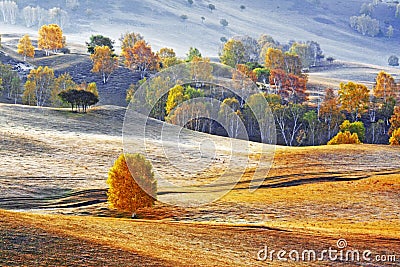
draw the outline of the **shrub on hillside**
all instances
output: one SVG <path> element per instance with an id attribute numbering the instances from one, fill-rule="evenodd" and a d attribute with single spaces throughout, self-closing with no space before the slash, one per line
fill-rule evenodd
<path id="1" fill-rule="evenodd" d="M 147 207 L 153 206 L 156 198 L 156 180 L 154 179 L 154 175 L 151 164 L 145 157 L 139 154 L 122 154 L 115 162 L 108 175 L 107 183 L 109 187 L 107 195 L 110 206 L 111 207 L 123 212 L 127 212 L 134 213 L 137 209 Z"/>
<path id="2" fill-rule="evenodd" d="M 359 144 L 361 143 L 356 132 L 352 134 L 348 131 L 344 131 L 346 132 L 340 132 L 328 142 L 328 145 L 350 144 Z"/>
<path id="3" fill-rule="evenodd" d="M 369 15 L 363 15 L 359 16 L 352 16 L 350 19 L 350 26 L 357 31 L 363 35 L 366 35 L 374 37 L 378 35 L 380 32 L 380 28 L 379 21 L 370 17 Z"/>
<path id="4" fill-rule="evenodd" d="M 388 60 L 389 67 L 390 66 L 399 66 L 399 58 L 397 56 L 393 55 L 391 55 Z"/>
<path id="5" fill-rule="evenodd" d="M 394 130 L 389 140 L 390 145 L 396 145 L 396 146 L 400 145 L 400 128 L 399 128 L 395 130 Z"/>

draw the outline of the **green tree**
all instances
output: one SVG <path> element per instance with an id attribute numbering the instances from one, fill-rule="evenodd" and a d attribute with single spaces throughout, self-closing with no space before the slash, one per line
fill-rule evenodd
<path id="1" fill-rule="evenodd" d="M 113 54 L 114 50 L 114 45 L 115 41 L 113 41 L 108 37 L 106 37 L 102 35 L 92 35 L 89 42 L 86 42 L 87 49 L 88 53 L 93 54 L 95 53 L 95 49 L 98 45 L 100 47 L 105 46 L 109 47 Z"/>
<path id="2" fill-rule="evenodd" d="M 328 145 L 351 144 L 359 144 L 361 143 L 356 133 L 351 134 L 349 131 L 344 131 L 346 132 L 340 132 L 328 142 Z"/>
<path id="3" fill-rule="evenodd" d="M 290 53 L 296 55 L 300 56 L 299 57 L 303 68 L 307 68 L 313 65 L 314 63 L 314 56 L 312 51 L 309 45 L 308 44 L 300 43 L 295 42 L 291 47 L 290 49 Z"/>
<path id="4" fill-rule="evenodd" d="M 168 68 L 170 67 L 178 64 L 182 62 L 177 58 L 175 51 L 171 48 L 161 48 L 157 53 L 158 56 L 161 62 L 161 67 L 164 68 Z"/>
<path id="5" fill-rule="evenodd" d="M 314 146 L 315 144 L 316 131 L 318 127 L 318 118 L 317 114 L 315 110 L 311 110 L 311 111 L 306 112 L 303 117 L 303 120 L 307 122 L 308 137 L 311 139 L 311 145 Z"/>
<path id="6" fill-rule="evenodd" d="M 110 207 L 119 210 L 119 211 L 133 213 L 131 217 L 134 217 L 137 210 L 141 208 L 152 207 L 156 199 L 157 189 L 157 185 L 152 168 L 151 163 L 143 156 L 139 154 L 125 154 L 119 156 L 110 170 L 108 176 L 107 183 L 109 187 L 107 194 Z"/>
<path id="7" fill-rule="evenodd" d="M 187 54 L 186 55 L 186 61 L 188 62 L 192 62 L 194 58 L 202 58 L 202 56 L 200 52 L 197 48 L 193 47 L 190 47 L 190 48 Z"/>
<path id="8" fill-rule="evenodd" d="M 366 130 L 364 125 L 363 122 L 358 121 L 356 122 L 350 123 L 350 121 L 346 120 L 340 125 L 340 129 L 343 133 L 347 131 L 351 133 L 352 134 L 356 133 L 360 141 L 363 141 L 365 137 L 365 132 Z"/>
<path id="9" fill-rule="evenodd" d="M 94 105 L 99 101 L 95 94 L 89 91 L 80 89 L 71 89 L 66 91 L 62 91 L 59 95 L 62 100 L 71 105 L 71 106 L 73 112 L 75 106 L 75 108 L 78 113 L 81 109 L 85 113 L 89 107 Z"/>
<path id="10" fill-rule="evenodd" d="M 244 56 L 245 51 L 243 43 L 241 41 L 233 40 L 235 39 L 230 39 L 229 41 L 225 43 L 222 52 L 220 56 L 220 59 L 221 63 L 225 64 L 234 68 L 236 65 L 244 63 Z"/>
<path id="11" fill-rule="evenodd" d="M 77 84 L 73 81 L 71 76 L 69 73 L 65 73 L 60 75 L 55 79 L 53 88 L 52 89 L 50 95 L 50 101 L 53 107 L 60 107 L 64 106 L 64 102 L 61 99 L 59 95 L 62 91 L 72 90 L 77 88 Z"/>

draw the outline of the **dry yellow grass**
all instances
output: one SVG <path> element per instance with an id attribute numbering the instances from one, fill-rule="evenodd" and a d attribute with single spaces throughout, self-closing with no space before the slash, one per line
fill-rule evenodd
<path id="1" fill-rule="evenodd" d="M 33 213 L 17 213 L 0 211 L 0 241 L 1 265 L 10 265 L 15 261 L 21 265 L 104 265 L 213 266 L 255 266 L 268 264 L 256 260 L 256 252 L 266 244 L 275 248 L 312 249 L 325 249 L 335 245 L 337 238 L 346 238 L 352 248 L 371 250 L 375 253 L 400 252 L 400 217 L 400 148 L 386 146 L 364 145 L 309 147 L 295 148 L 277 147 L 273 166 L 259 189 L 254 192 L 248 190 L 254 169 L 249 167 L 236 187 L 226 196 L 210 205 L 193 208 L 179 208 L 157 203 L 155 208 L 140 211 L 140 216 L 147 220 L 136 220 L 96 217 L 119 215 L 108 210 L 105 197 L 107 171 L 122 150 L 121 131 L 124 110 L 108 107 L 97 108 L 86 115 L 69 113 L 65 110 L 44 109 L 0 104 L 2 133 L 0 156 L 3 160 L 0 169 L 1 208 L 27 210 Z M 174 173 L 163 165 L 165 160 L 154 145 L 152 155 L 157 170 L 172 177 Z M 295 262 L 291 263 L 267 262 L 272 266 L 322 266 L 319 262 L 307 263 Z M 349 266 L 343 263 L 324 261 L 323 266 Z M 198 139 L 198 134 L 192 133 L 187 136 L 187 142 Z M 200 176 L 207 179 L 215 175 L 211 171 Z M 66 216 L 61 214 L 82 215 L 87 216 Z M 257 159 L 259 155 L 255 153 L 251 159 Z M 223 161 L 218 161 L 219 166 L 223 167 Z M 39 212 L 53 215 L 35 214 Z"/>

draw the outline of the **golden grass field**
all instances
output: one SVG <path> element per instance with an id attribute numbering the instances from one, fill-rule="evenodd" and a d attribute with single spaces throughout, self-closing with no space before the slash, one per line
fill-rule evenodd
<path id="1" fill-rule="evenodd" d="M 0 104 L 1 145 L 0 186 L 0 233 L 0 266 L 7 266 L 239 266 L 400 266 L 400 148 L 380 145 L 349 145 L 293 148 L 276 146 L 274 162 L 261 187 L 252 193 L 248 189 L 255 168 L 247 168 L 240 181 L 230 193 L 211 204 L 199 207 L 175 207 L 157 202 L 154 208 L 140 210 L 138 220 L 128 219 L 126 215 L 109 210 L 106 202 L 107 172 L 123 149 L 121 131 L 125 109 L 110 106 L 96 107 L 87 114 L 70 113 L 68 109 L 52 109 Z M 345 262 L 329 260 L 306 262 L 257 261 L 257 252 L 266 245 L 272 249 L 313 249 L 319 251 L 335 246 L 338 238 L 346 238 L 349 249 L 371 250 L 374 255 L 397 255 L 397 262 Z M 165 157 L 157 152 L 157 143 L 149 147 L 155 170 L 171 179 L 182 180 L 181 174 L 175 175 L 165 164 Z M 213 176 L 216 169 L 224 170 L 225 161 L 219 160 L 211 163 L 215 167 L 196 178 L 203 179 Z M 185 136 L 185 145 L 195 144 L 205 135 L 191 132 Z M 223 146 L 225 139 L 212 135 L 211 139 Z M 187 168 L 195 167 L 196 161 L 187 161 Z M 241 161 L 239 153 L 235 158 Z M 258 148 L 260 144 L 251 144 Z"/>

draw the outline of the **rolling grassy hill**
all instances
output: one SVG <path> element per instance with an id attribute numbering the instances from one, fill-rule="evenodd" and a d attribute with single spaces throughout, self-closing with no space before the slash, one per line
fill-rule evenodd
<path id="1" fill-rule="evenodd" d="M 80 5 L 76 9 L 70 10 L 65 7 L 65 1 L 41 1 L 35 2 L 23 0 L 19 2 L 20 7 L 30 4 L 50 8 L 54 6 L 59 6 L 67 10 L 70 18 L 70 24 L 65 28 L 70 42 L 84 44 L 91 34 L 103 34 L 111 37 L 118 42 L 120 35 L 128 30 L 142 33 L 152 46 L 156 49 L 167 46 L 175 49 L 180 56 L 184 56 L 190 46 L 198 47 L 204 55 L 211 57 L 217 56 L 221 45 L 220 38 L 246 34 L 256 38 L 261 34 L 266 33 L 283 43 L 292 40 L 314 40 L 319 42 L 326 55 L 342 60 L 351 61 L 358 61 L 371 64 L 386 65 L 388 57 L 392 54 L 400 54 L 398 43 L 400 34 L 396 27 L 393 39 L 388 39 L 384 37 L 374 38 L 363 36 L 351 29 L 349 25 L 349 16 L 358 15 L 364 0 L 340 1 L 331 1 L 325 0 L 315 1 L 293 0 L 276 1 L 270 0 L 241 3 L 233 0 L 223 1 L 197 0 L 191 5 L 185 0 L 176 1 L 172 0 L 162 1 L 151 0 L 141 1 L 103 1 L 99 2 L 79 1 Z M 15 27 L 2 24 L 2 33 L 27 32 L 36 33 L 36 28 Z M 394 17 L 394 12 L 391 7 L 387 9 L 377 9 L 377 14 L 392 12 L 387 16 Z M 229 23 L 227 27 L 223 27 L 220 23 L 220 19 L 226 19 Z M 216 9 L 212 11 L 208 8 L 209 3 L 215 5 Z M 188 19 L 181 19 L 181 15 L 186 15 Z M 241 5 L 245 5 L 245 9 L 240 9 Z M 19 24 L 24 24 L 20 19 Z"/>
<path id="2" fill-rule="evenodd" d="M 121 133 L 124 109 L 110 106 L 97 107 L 86 114 L 74 114 L 65 110 L 0 104 L 1 144 L 0 188 L 2 192 L 0 208 L 20 211 L 19 213 L 0 211 L 0 244 L 0 264 L 69 265 L 142 265 L 146 264 L 162 266 L 213 265 L 258 266 L 266 263 L 257 261 L 256 254 L 266 244 L 276 249 L 285 248 L 322 250 L 335 245 L 338 238 L 346 238 L 351 248 L 372 250 L 376 255 L 400 252 L 399 228 L 400 150 L 394 147 L 373 145 L 352 145 L 293 148 L 277 146 L 273 166 L 259 189 L 252 193 L 247 189 L 255 169 L 246 168 L 240 181 L 231 192 L 219 200 L 204 206 L 180 208 L 158 202 L 154 208 L 139 211 L 140 220 L 115 219 L 124 215 L 108 209 L 106 202 L 106 183 L 107 171 L 122 150 Z M 169 158 L 161 150 L 157 137 L 151 137 L 148 156 L 158 174 L 179 183 L 183 179 L 190 179 L 190 173 L 175 173 L 168 162 Z M 189 131 L 184 134 L 184 147 L 192 149 L 191 157 L 196 158 L 199 145 L 206 135 Z M 235 172 L 225 167 L 230 161 L 220 152 L 219 158 L 202 158 L 220 171 Z M 184 154 L 176 156 L 186 169 L 197 169 L 199 161 L 187 159 Z M 309 262 L 306 266 L 348 266 L 343 262 Z M 216 172 L 210 167 L 210 171 L 193 178 L 207 180 L 215 176 Z M 206 136 L 220 146 L 225 146 L 226 139 L 215 136 Z M 234 151 L 231 160 L 245 160 L 246 155 Z M 152 121 L 149 128 L 162 126 L 160 122 Z M 398 266 L 398 263 L 380 263 L 380 266 Z M 174 193 L 159 191 L 160 198 Z M 287 266 L 277 260 L 271 266 Z M 351 266 L 362 266 L 366 263 L 353 262 Z M 292 266 L 305 266 L 300 262 L 293 262 Z M 135 142 L 142 142 L 139 131 Z M 166 149 L 177 144 L 164 143 Z M 248 144 L 255 147 L 259 144 Z"/>

